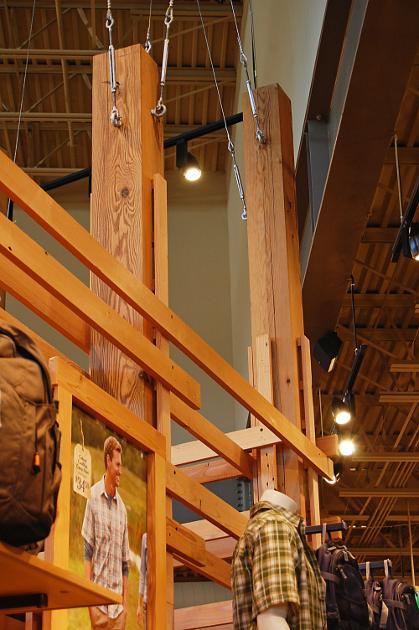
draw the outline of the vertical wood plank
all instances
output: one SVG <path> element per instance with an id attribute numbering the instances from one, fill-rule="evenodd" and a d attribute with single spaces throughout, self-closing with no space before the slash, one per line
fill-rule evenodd
<path id="1" fill-rule="evenodd" d="M 315 422 L 312 387 L 312 377 L 311 362 L 310 343 L 307 337 L 303 336 L 300 340 L 303 389 L 304 413 L 306 432 L 307 437 L 316 444 Z M 319 493 L 319 482 L 318 475 L 313 469 L 309 468 L 307 471 L 310 515 L 310 525 L 320 524 L 321 520 Z M 311 538 L 313 548 L 318 548 L 321 543 L 321 534 L 314 534 Z"/>
<path id="2" fill-rule="evenodd" d="M 6 214 L 7 208 L 7 197 L 1 190 L 0 193 L 0 213 L 5 214 Z M 6 293 L 1 287 L 0 290 L 0 307 L 5 309 L 5 305 Z"/>
<path id="3" fill-rule="evenodd" d="M 258 88 L 255 94 L 261 125 L 267 139 L 266 144 L 260 145 L 255 138 L 255 127 L 247 96 L 244 99 L 244 118 L 246 185 L 246 192 L 248 211 L 248 237 L 252 340 L 263 334 L 268 334 L 272 340 L 273 402 L 291 422 L 300 428 L 300 400 L 297 340 L 304 334 L 301 286 L 299 272 L 299 255 L 295 192 L 291 107 L 288 97 L 278 85 Z M 303 476 L 297 456 L 289 449 L 283 449 L 280 457 L 278 479 L 281 489 L 295 500 L 300 507 L 300 512 L 304 512 L 302 484 Z"/>
<path id="4" fill-rule="evenodd" d="M 149 454 L 148 459 L 147 496 L 147 524 L 148 546 L 147 569 L 148 591 L 147 616 L 147 630 L 167 630 L 166 593 L 167 577 L 166 568 L 166 463 L 163 457 L 156 454 Z"/>
<path id="5" fill-rule="evenodd" d="M 271 348 L 271 341 L 268 335 L 259 335 L 255 341 L 254 358 L 252 362 L 252 373 L 253 383 L 257 390 L 262 394 L 271 402 L 273 401 L 272 361 Z M 276 450 L 276 445 L 257 449 L 257 462 L 256 464 L 257 474 L 253 481 L 253 494 L 255 502 L 259 501 L 265 489 L 278 487 Z M 252 418 L 252 426 L 257 426 L 262 424 L 254 418 Z"/>
<path id="6" fill-rule="evenodd" d="M 62 479 L 58 498 L 57 517 L 50 535 L 46 541 L 45 548 L 45 559 L 62 568 L 68 569 L 69 563 L 70 508 L 72 459 L 71 442 L 72 410 L 72 393 L 61 385 L 57 385 L 54 390 L 54 397 L 59 403 L 57 418 L 61 432 L 60 460 L 62 465 Z M 43 630 L 62 630 L 68 627 L 68 610 L 59 610 L 48 613 L 43 613 Z"/>
<path id="7" fill-rule="evenodd" d="M 168 256 L 168 227 L 167 204 L 167 183 L 161 175 L 157 174 L 153 178 L 154 241 L 155 294 L 164 304 L 168 305 L 169 295 Z M 170 405 L 170 391 L 158 382 L 156 386 L 157 406 L 157 429 L 166 437 L 166 460 L 171 461 L 171 428 Z M 173 628 L 174 620 L 174 580 L 173 557 L 171 553 L 166 553 L 167 584 L 166 592 L 167 602 L 167 630 Z M 156 344 L 158 348 L 168 355 L 169 351 L 169 342 L 157 330 L 156 335 Z M 168 517 L 172 517 L 172 499 L 166 496 L 166 511 Z"/>
<path id="8" fill-rule="evenodd" d="M 109 119 L 111 108 L 108 61 L 107 54 L 95 56 L 93 62 L 92 163 L 91 228 L 92 235 L 132 272 L 142 282 L 151 288 L 153 279 L 152 246 L 152 182 L 154 174 L 163 172 L 163 126 L 161 121 L 156 122 L 150 112 L 155 103 L 158 81 L 158 69 L 155 63 L 139 44 L 116 51 L 116 70 L 119 87 L 117 102 L 122 118 L 122 126 L 118 128 L 112 126 Z M 136 365 L 99 334 L 93 332 L 90 359 L 90 370 L 94 381 L 137 414 L 151 422 L 153 418 L 152 401 L 153 393 L 152 388 Z M 152 327 L 99 279 L 92 274 L 91 281 L 92 290 L 151 340 L 153 336 Z"/>

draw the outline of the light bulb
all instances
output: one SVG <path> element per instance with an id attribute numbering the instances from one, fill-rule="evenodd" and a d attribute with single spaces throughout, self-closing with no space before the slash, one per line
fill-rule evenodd
<path id="1" fill-rule="evenodd" d="M 348 438 L 341 440 L 339 444 L 339 451 L 342 456 L 352 456 L 355 451 L 355 445 L 352 439 L 351 438 Z"/>
<path id="2" fill-rule="evenodd" d="M 340 409 L 336 414 L 335 417 L 335 422 L 340 425 L 344 425 L 348 423 L 351 419 L 351 414 L 348 410 L 344 409 Z"/>
<path id="3" fill-rule="evenodd" d="M 351 419 L 352 415 L 350 405 L 342 400 L 335 398 L 332 402 L 332 412 L 335 422 L 339 425 L 344 425 L 348 423 Z"/>
<path id="4" fill-rule="evenodd" d="M 190 166 L 185 169 L 184 174 L 185 179 L 191 182 L 198 181 L 201 177 L 202 173 L 201 169 L 196 166 Z"/>

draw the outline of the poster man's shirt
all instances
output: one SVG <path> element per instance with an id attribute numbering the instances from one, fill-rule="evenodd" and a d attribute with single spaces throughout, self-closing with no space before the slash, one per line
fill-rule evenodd
<path id="1" fill-rule="evenodd" d="M 267 502 L 260 502 L 251 509 L 249 522 L 243 535 L 238 542 L 234 553 L 232 565 L 233 623 L 235 630 L 257 630 L 257 616 L 271 607 L 288 605 L 287 620 L 291 630 L 326 630 L 325 599 L 325 587 L 315 555 L 305 539 L 304 523 L 300 517 L 282 508 L 277 508 Z"/>
<path id="2" fill-rule="evenodd" d="M 129 554 L 128 528 L 126 508 L 117 490 L 114 497 L 110 497 L 106 494 L 104 477 L 91 488 L 91 495 L 87 502 L 82 527 L 82 535 L 85 542 L 92 550 L 92 571 L 91 575 L 92 581 L 118 593 L 122 594 L 123 588 L 123 567 L 128 566 Z M 122 605 L 99 606 L 99 609 L 113 619 L 117 617 L 123 610 Z"/>

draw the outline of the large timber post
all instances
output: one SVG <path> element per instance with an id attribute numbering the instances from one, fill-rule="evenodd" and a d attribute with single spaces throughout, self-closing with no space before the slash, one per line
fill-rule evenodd
<path id="1" fill-rule="evenodd" d="M 0 191 L 0 213 L 6 214 L 7 208 L 7 197 L 4 193 Z M 1 308 L 5 308 L 6 293 L 1 287 L 0 289 L 0 306 Z"/>
<path id="2" fill-rule="evenodd" d="M 116 78 L 118 82 L 117 104 L 122 120 L 122 127 L 114 127 L 110 120 L 112 105 L 109 83 L 108 54 L 94 56 L 93 65 L 91 233 L 99 242 L 146 286 L 154 290 L 155 277 L 159 277 L 158 294 L 163 301 L 167 300 L 167 293 L 162 285 L 167 277 L 167 256 L 160 255 L 154 259 L 153 239 L 158 234 L 154 229 L 154 217 L 159 216 L 159 225 L 165 225 L 166 204 L 160 193 L 160 209 L 153 207 L 153 189 L 163 174 L 163 122 L 150 114 L 157 100 L 159 79 L 157 65 L 139 44 L 116 51 Z M 90 374 L 94 381 L 141 418 L 157 426 L 170 428 L 170 411 L 167 405 L 168 393 L 158 385 L 156 398 L 153 384 L 139 367 L 99 334 L 92 332 L 90 356 Z M 91 289 L 117 311 L 145 336 L 154 342 L 154 328 L 99 279 L 92 274 Z M 147 628 L 158 629 L 168 626 L 165 609 L 166 595 L 161 588 L 161 579 L 157 585 L 155 572 L 150 570 L 148 585 L 148 611 Z M 173 574 L 171 557 L 168 556 L 167 570 L 168 574 L 167 602 L 169 619 L 173 612 Z M 154 527 L 151 512 L 146 520 L 149 537 L 148 562 L 151 569 L 161 563 L 151 545 L 150 528 Z M 162 242 L 157 249 L 166 251 L 166 245 Z M 164 341 L 158 338 L 157 343 L 163 349 Z M 167 231 L 161 230 L 162 238 L 167 238 Z M 170 516 L 170 503 L 167 507 Z"/>
<path id="3" fill-rule="evenodd" d="M 118 108 L 122 118 L 122 125 L 119 129 L 110 123 L 111 101 L 108 58 L 106 54 L 96 56 L 93 60 L 92 113 L 92 166 L 91 233 L 104 247 L 118 259 L 145 285 L 152 289 L 153 277 L 152 240 L 152 194 L 153 176 L 157 173 L 163 174 L 163 123 L 152 118 L 151 111 L 155 104 L 158 84 L 158 69 L 155 63 L 139 44 L 116 51 L 116 74 L 119 85 L 117 98 Z M 90 358 L 90 373 L 95 382 L 138 415 L 149 422 L 153 422 L 152 390 L 141 370 L 103 337 L 93 331 L 92 336 Z M 153 329 L 139 315 L 101 281 L 92 275 L 91 286 L 93 291 L 122 315 L 149 339 L 153 337 Z"/>
<path id="4" fill-rule="evenodd" d="M 248 213 L 248 237 L 252 343 L 256 362 L 262 335 L 267 335 L 271 341 L 271 349 L 273 402 L 295 426 L 302 428 L 303 403 L 300 385 L 301 377 L 301 357 L 300 344 L 304 334 L 302 296 L 299 268 L 299 251 L 296 206 L 292 130 L 291 103 L 284 91 L 277 85 L 256 89 L 256 97 L 261 127 L 266 136 L 266 144 L 260 145 L 255 138 L 255 124 L 247 97 L 244 98 L 244 126 L 245 142 L 246 194 Z M 295 453 L 289 449 L 271 447 L 270 453 L 264 453 L 265 460 L 277 467 L 277 475 L 267 474 L 264 482 L 267 487 L 276 487 L 290 496 L 299 504 L 301 513 L 305 516 L 304 481 L 304 470 Z M 256 377 L 254 386 L 259 387 Z"/>

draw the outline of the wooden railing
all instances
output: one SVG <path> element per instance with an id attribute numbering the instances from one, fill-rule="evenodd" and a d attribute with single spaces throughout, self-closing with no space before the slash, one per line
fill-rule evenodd
<path id="1" fill-rule="evenodd" d="M 286 444 L 321 475 L 332 476 L 332 465 L 320 450 L 252 386 L 227 362 L 148 289 L 143 285 L 98 243 L 91 236 L 85 229 L 4 154 L 0 151 L 0 189 L 7 194 L 49 233 L 136 310 L 150 321 L 167 339 L 171 341 Z M 42 313 L 53 326 L 63 328 L 59 315 L 63 304 L 72 313 L 78 329 L 82 331 L 89 325 L 99 331 L 159 381 L 166 385 L 193 408 L 200 407 L 198 387 L 183 371 L 148 342 L 125 321 L 91 293 L 80 281 L 47 254 L 18 228 L 1 215 L 0 253 L 26 274 L 35 285 L 39 285 L 55 298 L 53 305 L 59 313 Z M 79 340 L 73 340 L 81 347 L 86 348 L 86 335 L 82 334 Z M 39 315 L 43 305 L 37 304 Z M 85 327 L 79 324 L 80 319 L 85 323 Z"/>
<path id="2" fill-rule="evenodd" d="M 280 440 L 297 453 L 311 470 L 326 477 L 333 477 L 333 462 L 316 446 L 313 436 L 309 439 L 151 291 L 139 282 L 57 203 L 0 151 L 0 188 L 33 219 L 131 306 L 154 325 L 162 340 L 155 346 L 13 223 L 0 214 L 0 285 L 40 316 L 84 351 L 90 350 L 90 329 L 98 331 L 140 366 L 152 377 L 170 391 L 170 416 L 202 443 L 203 456 L 219 455 L 231 474 L 243 475 L 252 480 L 255 473 L 255 460 L 248 450 Z M 157 610 L 166 604 L 159 592 L 165 582 L 164 546 L 187 566 L 226 587 L 230 585 L 229 564 L 207 550 L 203 538 L 181 526 L 169 517 L 161 522 L 161 514 L 166 514 L 164 496 L 174 497 L 235 539 L 240 538 L 248 518 L 217 497 L 182 469 L 168 461 L 165 439 L 150 423 L 148 418 L 139 418 L 101 389 L 51 345 L 37 338 L 47 358 L 56 357 L 51 365 L 58 394 L 66 392 L 60 412 L 61 425 L 68 431 L 69 416 L 68 404 L 73 400 L 151 455 L 149 474 L 151 516 L 148 521 L 151 540 L 151 572 L 157 581 L 150 589 L 151 603 Z M 251 443 L 235 439 L 221 431 L 200 414 L 200 388 L 198 383 L 171 359 L 161 344 L 171 341 L 264 425 Z M 166 621 L 158 613 L 150 627 L 164 628 Z M 156 179 L 155 203 L 161 203 L 162 191 Z M 13 320 L 7 313 L 1 312 L 0 317 Z"/>

